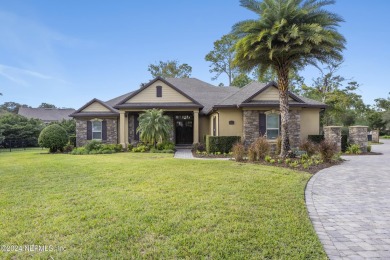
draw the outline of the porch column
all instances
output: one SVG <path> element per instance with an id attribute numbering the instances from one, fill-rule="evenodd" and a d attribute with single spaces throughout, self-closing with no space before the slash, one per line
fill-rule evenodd
<path id="1" fill-rule="evenodd" d="M 119 136 L 120 143 L 124 149 L 125 148 L 126 148 L 125 130 L 126 125 L 125 122 L 125 111 L 120 111 L 120 115 L 119 130 Z"/>
<path id="2" fill-rule="evenodd" d="M 193 143 L 199 143 L 199 112 L 198 110 L 194 110 L 193 115 L 194 113 L 194 117 L 193 132 Z"/>

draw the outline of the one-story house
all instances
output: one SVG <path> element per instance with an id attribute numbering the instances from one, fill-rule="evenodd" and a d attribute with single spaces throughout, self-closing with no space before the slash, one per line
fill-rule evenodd
<path id="1" fill-rule="evenodd" d="M 136 91 L 128 93 L 107 101 L 103 101 L 95 98 L 70 115 L 76 119 L 76 130 L 77 146 L 82 146 L 89 140 L 101 140 L 105 143 L 121 143 L 125 148 L 127 144 L 140 141 L 137 131 L 139 114 L 147 109 L 156 108 L 163 109 L 165 114 L 169 115 L 172 121 L 173 129 L 170 139 L 177 145 L 189 145 L 195 143 L 203 142 L 206 135 L 221 136 L 240 136 L 246 143 L 250 143 L 261 135 L 266 135 L 270 141 L 275 140 L 280 134 L 280 119 L 278 89 L 276 83 L 265 83 L 252 82 L 242 88 L 232 87 L 218 87 L 194 78 L 165 78 L 157 77 Z M 289 128 L 292 147 L 297 147 L 301 141 L 311 135 L 319 135 L 320 127 L 320 111 L 326 108 L 326 104 L 290 93 L 289 92 L 290 120 Z"/>
<path id="2" fill-rule="evenodd" d="M 20 107 L 18 111 L 18 114 L 25 117 L 31 119 L 29 118 L 39 119 L 43 121 L 45 123 L 60 122 L 63 120 L 69 120 L 73 119 L 73 118 L 69 116 L 77 110 L 73 109 L 69 109 L 49 108 L 36 108 L 24 107 Z"/>

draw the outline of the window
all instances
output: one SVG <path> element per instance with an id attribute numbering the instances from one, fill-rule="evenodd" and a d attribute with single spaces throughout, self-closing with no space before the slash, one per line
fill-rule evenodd
<path id="1" fill-rule="evenodd" d="M 267 139 L 276 139 L 279 135 L 279 114 L 275 113 L 271 113 L 266 115 L 266 131 Z"/>
<path id="2" fill-rule="evenodd" d="M 98 140 L 102 140 L 102 121 L 92 121 L 92 139 Z"/>
<path id="3" fill-rule="evenodd" d="M 162 86 L 156 86 L 156 97 L 162 97 Z"/>

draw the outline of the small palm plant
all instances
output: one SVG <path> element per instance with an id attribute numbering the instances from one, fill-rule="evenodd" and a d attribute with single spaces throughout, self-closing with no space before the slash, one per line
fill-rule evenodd
<path id="1" fill-rule="evenodd" d="M 140 137 L 142 141 L 153 144 L 154 147 L 156 147 L 156 144 L 159 140 L 160 142 L 168 140 L 169 137 L 172 130 L 172 125 L 171 120 L 169 116 L 163 114 L 163 110 L 159 109 L 150 109 L 145 111 L 138 117 L 139 125 L 137 129 L 137 133 L 140 133 Z"/>

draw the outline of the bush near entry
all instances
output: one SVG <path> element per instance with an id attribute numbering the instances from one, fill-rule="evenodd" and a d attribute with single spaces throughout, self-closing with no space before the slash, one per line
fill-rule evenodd
<path id="1" fill-rule="evenodd" d="M 240 142 L 240 136 L 213 136 L 207 135 L 206 138 L 206 149 L 207 153 L 214 153 L 218 152 L 223 153 L 229 153 L 235 143 Z"/>

